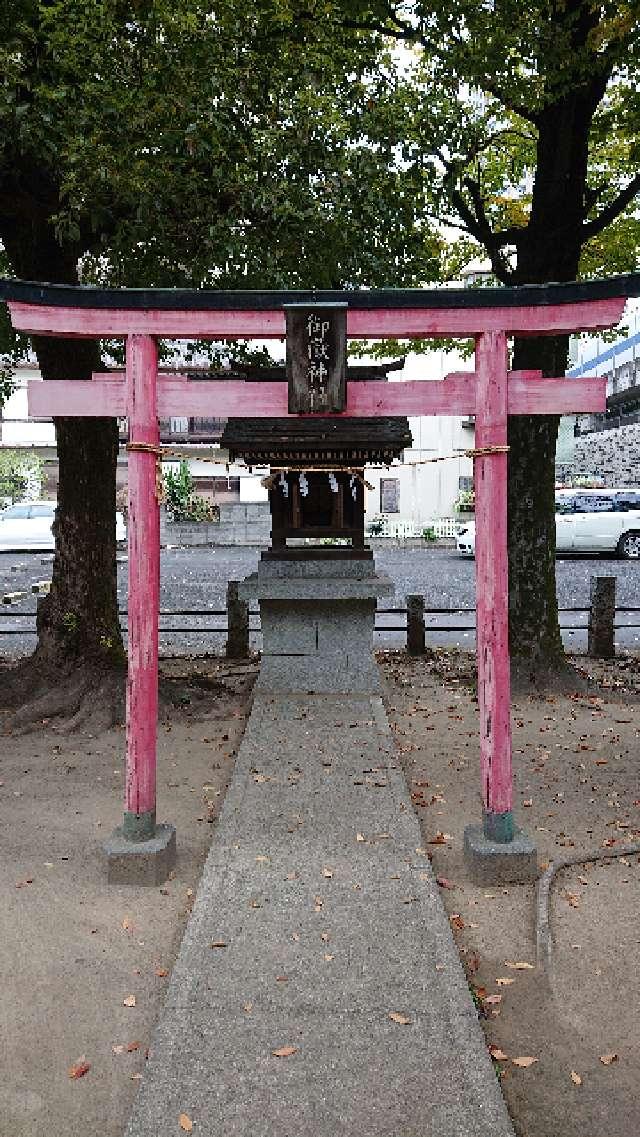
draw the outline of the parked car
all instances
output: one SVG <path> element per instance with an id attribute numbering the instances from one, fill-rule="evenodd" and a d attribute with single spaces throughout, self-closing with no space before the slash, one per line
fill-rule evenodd
<path id="1" fill-rule="evenodd" d="M 53 551 L 55 547 L 52 529 L 57 503 L 53 501 L 17 502 L 0 512 L 0 551 L 23 551 L 28 550 Z M 116 540 L 119 545 L 126 541 L 126 528 L 123 515 L 120 511 L 116 515 Z"/>
<path id="2" fill-rule="evenodd" d="M 634 487 L 613 489 L 569 489 L 556 491 L 556 550 L 558 554 L 605 553 L 629 559 L 640 559 L 640 489 Z M 459 526 L 456 538 L 456 549 L 462 555 L 475 557 L 475 521 L 468 521 Z"/>

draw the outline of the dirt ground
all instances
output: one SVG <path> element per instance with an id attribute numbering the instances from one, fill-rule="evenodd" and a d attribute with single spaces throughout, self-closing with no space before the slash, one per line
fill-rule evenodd
<path id="1" fill-rule="evenodd" d="M 424 848 L 430 853 L 489 1044 L 501 1056 L 494 1062 L 519 1137 L 635 1137 L 640 1131 L 640 1037 L 637 1026 L 640 1004 L 640 856 L 606 860 L 614 848 L 640 842 L 640 659 L 618 660 L 614 665 L 576 660 L 598 687 L 597 693 L 520 699 L 512 705 L 516 817 L 537 845 L 541 867 L 564 855 L 600 851 L 603 861 L 560 872 L 552 888 L 551 923 L 555 944 L 548 982 L 535 970 L 535 890 L 533 884 L 491 889 L 472 886 L 465 877 L 462 850 L 464 825 L 482 820 L 478 776 L 477 710 L 472 657 L 451 651 L 426 664 L 399 654 L 382 657 L 388 684 L 388 710 L 423 831 Z M 525 1065 L 513 1064 L 519 1058 L 536 1059 Z"/>
<path id="2" fill-rule="evenodd" d="M 178 833 L 178 860 L 174 876 L 162 888 L 108 887 L 100 844 L 121 821 L 123 773 L 124 729 L 113 729 L 95 737 L 81 731 L 67 737 L 48 728 L 19 737 L 0 737 L 0 905 L 2 910 L 0 1013 L 1 1062 L 0 1097 L 0 1137 L 121 1137 L 180 942 L 244 725 L 256 664 L 232 666 L 222 659 L 195 663 L 165 662 L 163 670 L 176 680 L 185 668 L 213 686 L 193 687 L 195 711 L 190 711 L 188 684 L 184 687 L 183 708 L 160 726 L 158 753 L 158 819 L 174 822 Z M 83 1077 L 70 1078 L 70 1068 L 87 1063 L 92 1067 Z"/>
<path id="3" fill-rule="evenodd" d="M 602 850 L 603 862 L 563 872 L 553 886 L 552 923 L 556 944 L 549 982 L 533 969 L 535 909 L 533 886 L 481 889 L 467 883 L 462 862 L 463 826 L 480 820 L 477 731 L 472 658 L 460 652 L 442 651 L 433 659 L 410 659 L 402 653 L 381 653 L 388 710 L 423 831 L 423 848 L 431 854 L 490 1046 L 506 1056 L 495 1062 L 520 1137 L 635 1137 L 640 1130 L 640 1037 L 636 1029 L 640 1002 L 640 856 L 606 861 L 607 851 L 640 839 L 640 771 L 638 760 L 640 665 L 637 659 L 590 666 L 598 693 L 519 700 L 513 709 L 517 818 L 537 843 L 541 864 L 568 852 Z M 0 1137 L 121 1137 L 188 914 L 247 714 L 256 666 L 213 659 L 163 664 L 174 678 L 198 668 L 198 696 L 191 705 L 187 683 L 183 708 L 160 726 L 158 816 L 177 825 L 179 854 L 175 876 L 161 889 L 107 887 L 99 844 L 121 820 L 123 730 L 64 736 L 47 727 L 30 735 L 0 738 L 0 903 L 2 907 L 0 1026 L 3 1077 L 0 1083 Z M 70 1078 L 71 1067 L 91 1064 L 84 1077 Z M 528 1066 L 513 1065 L 513 1058 L 535 1058 Z"/>

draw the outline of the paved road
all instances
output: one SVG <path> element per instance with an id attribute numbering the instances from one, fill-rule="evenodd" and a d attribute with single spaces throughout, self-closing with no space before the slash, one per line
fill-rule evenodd
<path id="1" fill-rule="evenodd" d="M 260 550 L 250 548 L 163 550 L 161 565 L 161 608 L 170 611 L 224 609 L 227 580 L 240 580 L 256 568 Z M 397 590 L 392 604 L 402 609 L 406 593 L 425 594 L 427 608 L 473 608 L 475 601 L 474 562 L 463 559 L 452 549 L 389 548 L 376 551 L 377 567 L 391 576 Z M 588 606 L 591 576 L 616 575 L 618 607 L 639 604 L 640 562 L 583 557 L 559 559 L 557 565 L 559 606 Z M 0 595 L 16 591 L 28 593 L 18 603 L 0 608 L 0 631 L 32 627 L 37 598 L 30 592 L 33 583 L 51 578 L 51 556 L 35 553 L 1 553 L 0 558 Z M 433 643 L 474 647 L 474 632 L 459 626 L 473 623 L 473 613 L 437 617 L 439 629 L 428 631 Z M 167 632 L 161 633 L 161 646 L 164 651 L 185 652 L 217 651 L 222 647 L 225 635 L 196 632 L 189 635 Z M 30 652 L 36 640 L 33 634 L 0 635 L 0 653 L 7 654 Z M 617 630 L 617 644 L 630 648 L 640 648 L 640 627 Z M 576 652 L 586 649 L 586 631 L 567 629 L 564 634 L 565 645 Z M 126 608 L 126 558 L 119 558 L 118 583 L 120 606 Z M 400 646 L 404 637 L 401 633 L 378 633 L 378 646 Z M 563 615 L 562 623 L 586 625 L 586 612 Z M 640 623 L 640 613 L 618 614 L 618 622 Z M 402 617 L 379 617 L 379 623 L 402 623 Z M 195 628 L 205 622 L 202 618 L 189 617 L 189 625 Z M 177 624 L 175 619 L 162 617 L 161 628 Z M 206 623 L 222 626 L 223 618 L 207 618 Z M 428 617 L 429 626 L 434 623 L 434 617 Z"/>

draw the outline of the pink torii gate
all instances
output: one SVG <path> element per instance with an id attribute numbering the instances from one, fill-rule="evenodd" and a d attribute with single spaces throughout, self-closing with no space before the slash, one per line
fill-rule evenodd
<path id="1" fill-rule="evenodd" d="M 129 421 L 129 585 L 126 780 L 123 834 L 133 844 L 152 840 L 156 832 L 156 753 L 158 693 L 159 510 L 156 495 L 156 449 L 159 444 L 158 419 L 172 416 L 281 417 L 289 415 L 287 382 L 220 381 L 206 384 L 158 372 L 157 339 L 282 339 L 285 335 L 284 304 L 347 304 L 347 337 L 368 339 L 459 336 L 475 338 L 475 371 L 450 374 L 442 382 L 349 383 L 344 416 L 475 415 L 477 449 L 492 451 L 474 458 L 477 527 L 476 538 L 477 646 L 481 779 L 484 839 L 506 845 L 513 840 L 507 537 L 507 415 L 604 411 L 606 403 L 605 379 L 542 378 L 541 373 L 508 370 L 508 335 L 553 335 L 612 327 L 620 320 L 630 291 L 630 277 L 587 284 L 470 290 L 386 290 L 366 292 L 216 292 L 169 290 L 103 290 L 7 281 L 2 284 L 15 329 L 36 335 L 126 339 L 125 373 L 95 374 L 91 381 L 63 381 L 29 384 L 29 411 L 32 416 L 127 416 Z"/>

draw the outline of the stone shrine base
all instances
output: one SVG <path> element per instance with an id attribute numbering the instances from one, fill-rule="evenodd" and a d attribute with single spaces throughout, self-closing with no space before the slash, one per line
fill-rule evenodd
<path id="1" fill-rule="evenodd" d="M 302 693 L 380 693 L 380 679 L 372 654 L 376 599 L 393 595 L 393 585 L 388 577 L 377 573 L 370 555 L 354 559 L 262 559 L 257 571 L 239 585 L 239 595 L 245 599 L 259 599 L 263 644 L 261 668 L 255 691 Z"/>

